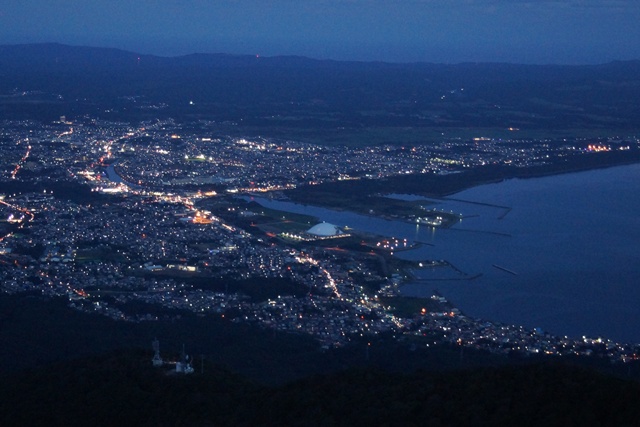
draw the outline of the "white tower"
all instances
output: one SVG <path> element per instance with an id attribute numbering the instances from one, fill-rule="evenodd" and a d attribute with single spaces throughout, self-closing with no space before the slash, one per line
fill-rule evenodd
<path id="1" fill-rule="evenodd" d="M 160 358 L 159 347 L 159 342 L 156 338 L 152 343 L 153 348 L 154 352 L 154 356 L 152 360 L 153 365 L 154 367 L 158 367 L 163 365 L 163 361 L 161 357 Z"/>

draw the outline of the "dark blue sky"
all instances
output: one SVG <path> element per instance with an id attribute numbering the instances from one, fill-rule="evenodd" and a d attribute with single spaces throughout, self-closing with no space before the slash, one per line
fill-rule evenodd
<path id="1" fill-rule="evenodd" d="M 397 61 L 420 61 L 453 63 L 469 61 L 577 64 L 607 62 L 613 60 L 640 59 L 640 0 L 257 0 L 1 0 L 0 5 L 0 44 L 55 42 L 77 45 L 104 46 L 168 56 L 200 52 L 275 55 L 301 55 L 318 58 Z"/>

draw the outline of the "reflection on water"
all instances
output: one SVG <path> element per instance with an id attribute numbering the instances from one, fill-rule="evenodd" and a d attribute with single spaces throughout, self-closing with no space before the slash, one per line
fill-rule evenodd
<path id="1" fill-rule="evenodd" d="M 640 309 L 640 287 L 636 286 L 640 268 L 640 216 L 640 164 L 607 169 L 526 180 L 513 180 L 472 188 L 442 200 L 430 199 L 436 208 L 462 213 L 463 220 L 450 229 L 435 229 L 431 227 L 280 201 L 257 199 L 266 207 L 317 216 L 322 220 L 368 232 L 426 243 L 415 250 L 399 253 L 399 257 L 415 260 L 446 260 L 468 276 L 482 275 L 474 280 L 433 280 L 451 278 L 449 271 L 441 278 L 431 271 L 425 271 L 422 282 L 404 286 L 403 292 L 408 295 L 430 295 L 435 288 L 469 315 L 544 329 L 557 334 L 576 336 L 606 336 L 615 340 L 640 342 Z"/>

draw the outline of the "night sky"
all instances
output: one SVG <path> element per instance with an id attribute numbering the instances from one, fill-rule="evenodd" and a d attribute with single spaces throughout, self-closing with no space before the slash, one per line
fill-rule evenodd
<path id="1" fill-rule="evenodd" d="M 171 56 L 198 52 L 273 55 L 295 55 L 344 60 L 379 60 L 397 62 L 419 61 L 445 63 L 473 62 L 493 62 L 577 64 L 602 63 L 614 60 L 640 59 L 640 1 L 634 0 L 252 0 L 1 0 L 0 5 L 0 44 L 55 42 L 76 45 L 114 47 L 138 52 Z"/>

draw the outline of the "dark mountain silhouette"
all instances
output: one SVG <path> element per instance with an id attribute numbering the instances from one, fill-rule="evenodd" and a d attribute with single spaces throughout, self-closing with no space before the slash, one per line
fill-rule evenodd
<path id="1" fill-rule="evenodd" d="M 327 127 L 407 126 L 416 127 L 517 127 L 527 129 L 635 129 L 640 118 L 640 60 L 585 66 L 531 65 L 488 63 L 436 64 L 424 63 L 398 64 L 378 62 L 343 62 L 291 56 L 276 57 L 218 54 L 198 54 L 176 57 L 160 57 L 104 48 L 76 47 L 54 44 L 0 46 L 0 110 L 10 117 L 25 111 L 25 100 L 63 104 L 68 112 L 71 102 L 75 102 L 74 111 L 102 111 L 105 105 L 128 107 L 127 117 L 131 120 L 147 117 L 142 107 L 163 102 L 166 108 L 153 114 L 231 120 L 243 120 L 243 124 L 267 128 L 281 126 Z M 136 97 L 136 105 L 123 103 L 122 97 Z M 46 99 L 45 94 L 58 98 Z M 51 114 L 59 112 L 51 107 Z"/>
<path id="2" fill-rule="evenodd" d="M 4 425 L 42 425 L 43 421 L 52 426 L 117 425 L 155 426 L 246 425 L 408 426 L 415 425 L 441 426 L 550 425 L 638 425 L 640 386 L 636 383 L 603 376 L 583 369 L 556 364 L 534 364 L 517 367 L 489 368 L 455 372 L 398 374 L 370 368 L 352 369 L 328 375 L 321 375 L 274 387 L 258 385 L 208 362 L 202 364 L 203 371 L 187 376 L 168 374 L 169 369 L 151 367 L 149 352 L 119 352 L 113 354 L 74 361 L 2 378 L 0 385 L 0 422 Z"/>

